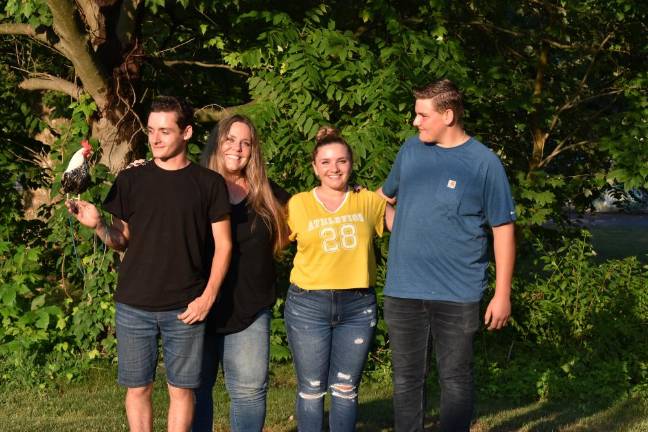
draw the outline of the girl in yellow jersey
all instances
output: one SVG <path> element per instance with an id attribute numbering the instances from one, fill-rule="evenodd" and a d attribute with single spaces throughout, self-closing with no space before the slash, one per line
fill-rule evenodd
<path id="1" fill-rule="evenodd" d="M 380 196 L 367 190 L 352 192 L 348 184 L 352 168 L 352 151 L 337 130 L 327 127 L 319 130 L 313 152 L 313 167 L 321 185 L 310 191 L 299 193 L 291 198 L 288 205 L 290 240 L 297 242 L 297 250 L 291 275 L 285 310 L 285 320 L 288 338 L 298 379 L 297 411 L 298 431 L 321 432 L 323 421 L 324 396 L 330 389 L 331 395 L 329 426 L 331 431 L 354 431 L 356 422 L 358 386 L 374 332 L 377 318 L 375 293 L 372 287 L 375 283 L 375 260 L 372 244 L 374 234 L 382 236 L 387 212 L 389 225 L 394 211 Z"/>

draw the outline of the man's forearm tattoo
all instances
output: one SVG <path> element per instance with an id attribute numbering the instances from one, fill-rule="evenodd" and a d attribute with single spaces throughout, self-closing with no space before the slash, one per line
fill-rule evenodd
<path id="1" fill-rule="evenodd" d="M 110 226 L 101 218 L 95 229 L 95 231 L 100 240 L 110 247 L 121 249 L 125 247 L 125 239 L 123 235 L 117 230 Z"/>
<path id="2" fill-rule="evenodd" d="M 110 236 L 109 232 L 110 230 L 108 226 L 103 219 L 104 218 L 100 218 L 99 222 L 96 227 L 95 231 L 100 240 L 101 240 L 108 245 L 111 245 Z"/>

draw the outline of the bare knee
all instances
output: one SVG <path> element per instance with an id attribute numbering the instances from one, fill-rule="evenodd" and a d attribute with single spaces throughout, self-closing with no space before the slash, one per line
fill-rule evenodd
<path id="1" fill-rule="evenodd" d="M 167 383 L 168 392 L 171 401 L 182 401 L 189 400 L 193 401 L 194 395 L 194 390 L 190 388 L 184 388 L 176 387 L 172 385 Z"/>
<path id="2" fill-rule="evenodd" d="M 338 397 L 344 399 L 351 399 L 349 400 L 356 399 L 357 395 L 356 387 L 349 384 L 332 384 L 331 387 L 331 395 L 334 397 Z"/>
<path id="3" fill-rule="evenodd" d="M 314 400 L 319 399 L 324 397 L 326 393 L 324 392 L 308 392 L 303 391 L 299 392 L 299 397 L 305 400 Z"/>
<path id="4" fill-rule="evenodd" d="M 150 399 L 153 391 L 153 385 L 152 383 L 142 387 L 131 387 L 127 388 L 126 397 L 130 399 L 142 400 L 146 400 Z"/>

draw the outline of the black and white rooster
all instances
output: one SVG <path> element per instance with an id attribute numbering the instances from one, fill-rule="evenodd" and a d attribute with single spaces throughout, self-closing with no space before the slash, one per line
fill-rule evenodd
<path id="1" fill-rule="evenodd" d="M 90 183 L 90 179 L 88 161 L 92 153 L 92 148 L 90 144 L 86 139 L 81 142 L 81 149 L 75 152 L 70 161 L 62 177 L 61 183 L 63 192 L 67 194 L 71 193 L 79 195 L 86 190 Z"/>

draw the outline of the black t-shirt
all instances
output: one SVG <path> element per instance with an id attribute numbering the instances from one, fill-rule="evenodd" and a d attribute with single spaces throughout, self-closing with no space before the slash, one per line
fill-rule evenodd
<path id="1" fill-rule="evenodd" d="M 276 276 L 273 253 L 273 237 L 261 217 L 248 205 L 248 201 L 245 199 L 239 203 L 232 205 L 231 219 L 233 248 L 230 266 L 220 290 L 219 297 L 209 314 L 206 330 L 211 333 L 231 333 L 243 330 L 250 325 L 261 310 L 273 306 L 276 300 Z M 275 196 L 283 205 L 291 196 L 271 181 L 272 190 Z"/>
<path id="2" fill-rule="evenodd" d="M 117 290 L 115 296 L 116 301 L 146 310 L 159 311 L 183 308 L 202 293 L 210 274 L 213 246 L 211 224 L 224 218 L 230 210 L 227 189 L 223 178 L 217 173 L 192 163 L 180 170 L 164 170 L 152 162 L 122 171 L 117 177 L 104 203 L 104 209 L 128 224 L 130 235 L 128 247 L 120 266 Z"/>

